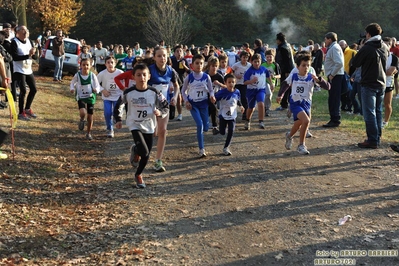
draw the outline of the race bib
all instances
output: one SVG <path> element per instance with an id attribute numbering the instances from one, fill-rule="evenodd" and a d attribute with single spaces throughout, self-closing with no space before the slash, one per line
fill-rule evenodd
<path id="1" fill-rule="evenodd" d="M 157 84 L 155 85 L 154 83 L 153 87 L 155 87 L 157 91 L 163 92 L 162 93 L 166 99 L 168 99 L 169 89 L 169 84 Z"/>
<path id="2" fill-rule="evenodd" d="M 79 98 L 82 99 L 90 98 L 92 95 L 92 89 L 91 84 L 87 84 L 89 85 L 81 85 L 77 92 Z"/>
<path id="3" fill-rule="evenodd" d="M 189 92 L 188 94 L 191 100 L 192 100 L 195 102 L 199 102 L 207 99 L 208 98 L 208 94 L 206 89 L 205 89 L 203 85 L 199 84 L 197 86 L 193 85 L 190 86 Z"/>
<path id="4" fill-rule="evenodd" d="M 152 118 L 153 113 L 153 109 L 151 105 L 143 105 L 139 106 L 136 106 L 136 107 L 133 112 L 133 118 L 134 120 L 139 122 L 147 120 Z"/>

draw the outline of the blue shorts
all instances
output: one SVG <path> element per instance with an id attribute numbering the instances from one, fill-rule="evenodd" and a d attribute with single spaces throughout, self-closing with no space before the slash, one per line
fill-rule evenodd
<path id="1" fill-rule="evenodd" d="M 257 103 L 261 102 L 263 103 L 265 99 L 265 93 L 266 95 L 265 89 L 247 89 L 246 96 L 248 103 L 248 108 L 252 109 L 255 108 L 256 104 Z"/>
<path id="2" fill-rule="evenodd" d="M 298 120 L 298 119 L 297 115 L 301 112 L 303 111 L 304 112 L 309 116 L 310 116 L 311 108 L 311 101 L 304 101 L 306 100 L 298 101 L 293 102 L 291 98 L 290 101 L 290 109 L 293 115 L 294 121 Z"/>

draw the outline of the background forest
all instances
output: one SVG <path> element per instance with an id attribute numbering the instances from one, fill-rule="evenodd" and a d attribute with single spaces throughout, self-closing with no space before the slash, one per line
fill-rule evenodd
<path id="1" fill-rule="evenodd" d="M 399 20 L 399 9 L 397 1 L 381 0 L 272 0 L 221 0 L 217 1 L 201 0 L 181 0 L 177 8 L 183 11 L 183 30 L 187 32 L 186 37 L 176 41 L 201 46 L 208 42 L 226 48 L 246 42 L 252 43 L 255 38 L 260 38 L 266 43 L 274 45 L 275 41 L 275 34 L 281 31 L 285 33 L 290 43 L 305 44 L 309 38 L 321 43 L 326 32 L 333 31 L 337 33 L 339 39 L 345 39 L 349 43 L 356 42 L 368 23 L 377 22 L 382 26 L 385 36 L 392 36 L 399 37 L 399 28 L 396 24 Z M 27 0 L 15 1 L 2 1 L 2 9 L 0 14 L 3 23 L 14 20 L 18 17 L 15 5 L 25 1 L 27 23 L 33 39 L 47 27 L 60 27 L 73 38 L 84 38 L 90 44 L 100 40 L 107 44 L 111 43 L 132 44 L 137 41 L 143 46 L 154 46 L 163 36 L 146 38 L 148 26 L 155 22 L 166 27 L 174 27 L 175 19 L 162 13 L 160 9 L 164 9 L 160 3 L 172 0 L 85 0 L 81 1 L 67 0 L 63 1 L 47 0 Z M 56 21 L 61 15 L 69 18 L 69 26 L 64 26 Z M 73 6 L 72 10 L 66 15 L 60 13 Z"/>

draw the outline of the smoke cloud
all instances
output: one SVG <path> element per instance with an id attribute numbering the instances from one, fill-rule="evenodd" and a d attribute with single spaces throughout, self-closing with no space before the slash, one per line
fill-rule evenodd
<path id="1" fill-rule="evenodd" d="M 282 32 L 286 37 L 288 42 L 296 40 L 299 36 L 300 28 L 293 23 L 289 18 L 282 18 L 280 19 L 274 18 L 271 23 L 270 26 L 271 33 L 275 36 L 277 33 Z"/>
<path id="2" fill-rule="evenodd" d="M 268 0 L 236 0 L 237 5 L 243 10 L 247 11 L 249 15 L 249 17 L 253 19 L 257 19 L 263 14 L 267 12 L 271 7 L 271 2 Z"/>

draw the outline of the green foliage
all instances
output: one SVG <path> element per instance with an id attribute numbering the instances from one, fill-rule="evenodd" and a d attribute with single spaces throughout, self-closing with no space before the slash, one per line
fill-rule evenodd
<path id="1" fill-rule="evenodd" d="M 289 0 L 273 0 L 243 1 L 245 9 L 239 7 L 238 0 L 226 1 L 191 0 L 181 0 L 189 15 L 186 22 L 190 27 L 192 34 L 191 38 L 187 43 L 193 43 L 201 46 L 208 42 L 225 47 L 241 44 L 248 41 L 251 45 L 255 38 L 261 38 L 264 42 L 274 45 L 276 31 L 282 27 L 281 23 L 285 22 L 288 30 L 292 28 L 293 34 L 287 37 L 289 42 L 304 44 L 309 38 L 321 43 L 326 32 L 333 31 L 338 34 L 339 39 L 345 39 L 348 43 L 355 42 L 368 23 L 377 22 L 382 26 L 386 35 L 399 36 L 399 30 L 394 22 L 399 20 L 399 10 L 395 1 L 381 0 L 366 1 L 362 0 Z M 82 11 L 84 15 L 79 20 L 77 26 L 72 29 L 72 36 L 86 39 L 90 44 L 100 39 L 105 43 L 116 43 L 131 44 L 138 40 L 143 46 L 155 44 L 147 42 L 143 33 L 143 29 L 147 22 L 153 18 L 147 16 L 146 1 L 140 0 L 85 0 Z M 249 8 L 250 3 L 258 3 L 253 9 Z"/>

